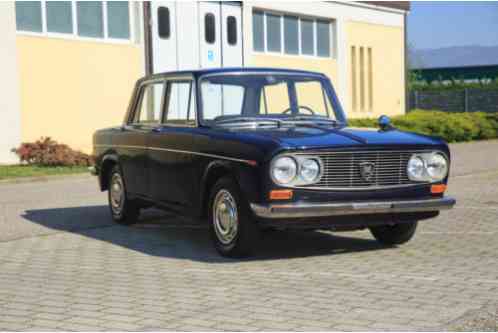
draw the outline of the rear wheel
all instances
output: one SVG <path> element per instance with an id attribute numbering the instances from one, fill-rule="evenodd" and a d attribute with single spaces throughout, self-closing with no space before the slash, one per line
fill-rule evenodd
<path id="1" fill-rule="evenodd" d="M 383 244 L 388 245 L 398 245 L 403 244 L 407 242 L 414 236 L 417 226 L 417 221 L 413 221 L 394 225 L 386 225 L 370 227 L 370 231 L 377 241 Z"/>
<path id="2" fill-rule="evenodd" d="M 108 193 L 108 198 L 111 214 L 114 221 L 120 224 L 127 225 L 133 224 L 137 221 L 140 211 L 137 205 L 132 201 L 127 198 L 125 185 L 120 168 L 116 165 L 112 170 L 109 178 Z"/>
<path id="3" fill-rule="evenodd" d="M 253 251 L 259 238 L 259 231 L 257 226 L 253 220 L 247 201 L 242 197 L 237 183 L 231 177 L 224 177 L 216 182 L 211 191 L 208 208 L 208 217 L 210 225 L 211 236 L 216 249 L 222 256 L 233 257 L 244 257 L 250 255 Z"/>

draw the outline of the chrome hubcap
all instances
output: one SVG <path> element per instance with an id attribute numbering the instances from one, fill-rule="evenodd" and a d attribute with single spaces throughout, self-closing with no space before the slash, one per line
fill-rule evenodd
<path id="1" fill-rule="evenodd" d="M 221 189 L 217 194 L 214 201 L 213 208 L 214 227 L 217 237 L 221 243 L 228 244 L 233 241 L 237 234 L 238 228 L 238 216 L 236 202 L 230 193 L 226 190 Z"/>
<path id="2" fill-rule="evenodd" d="M 121 177 L 118 173 L 114 173 L 111 180 L 110 191 L 110 201 L 111 207 L 114 213 L 119 215 L 121 212 L 123 207 L 124 199 L 124 189 L 123 182 Z"/>

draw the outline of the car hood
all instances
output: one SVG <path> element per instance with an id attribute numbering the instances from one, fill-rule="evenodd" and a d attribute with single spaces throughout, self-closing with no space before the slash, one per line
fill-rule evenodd
<path id="1" fill-rule="evenodd" d="M 324 128 L 297 126 L 295 127 L 286 127 L 270 129 L 242 130 L 238 134 L 265 137 L 278 142 L 285 147 L 302 149 L 305 148 L 321 148 L 342 146 L 383 145 L 394 145 L 427 146 L 438 145 L 443 142 L 436 138 L 409 132 L 405 132 L 394 129 L 385 131 L 371 128 L 360 128 L 346 127 L 334 129 L 330 128 Z"/>

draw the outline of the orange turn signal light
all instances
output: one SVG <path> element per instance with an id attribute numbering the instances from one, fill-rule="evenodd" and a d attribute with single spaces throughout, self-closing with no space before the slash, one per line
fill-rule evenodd
<path id="1" fill-rule="evenodd" d="M 433 194 L 437 194 L 444 193 L 447 187 L 445 184 L 438 184 L 436 185 L 432 185 L 431 188 L 431 193 Z"/>
<path id="2" fill-rule="evenodd" d="M 287 200 L 292 198 L 293 196 L 293 191 L 291 190 L 271 190 L 269 196 L 271 200 Z"/>

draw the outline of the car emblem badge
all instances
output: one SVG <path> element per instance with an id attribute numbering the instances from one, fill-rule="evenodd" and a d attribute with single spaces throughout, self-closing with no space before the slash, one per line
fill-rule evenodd
<path id="1" fill-rule="evenodd" d="M 360 173 L 362 178 L 366 181 L 371 181 L 375 174 L 375 164 L 371 162 L 364 162 L 359 164 L 360 168 Z"/>

